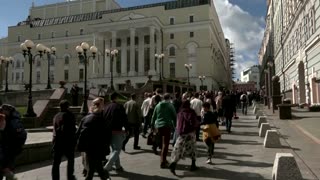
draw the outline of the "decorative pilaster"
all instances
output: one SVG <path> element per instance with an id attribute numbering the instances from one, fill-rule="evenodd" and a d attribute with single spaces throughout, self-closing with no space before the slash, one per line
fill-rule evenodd
<path id="1" fill-rule="evenodd" d="M 138 59 L 138 72 L 139 76 L 145 75 L 144 74 L 144 36 L 145 35 L 141 34 L 139 36 L 139 48 L 138 52 L 139 52 L 138 57 L 139 61 Z"/>
<path id="2" fill-rule="evenodd" d="M 136 75 L 135 68 L 135 30 L 134 28 L 130 28 L 130 67 L 129 76 L 134 76 Z"/>
<path id="3" fill-rule="evenodd" d="M 116 45 L 117 33 L 116 31 L 112 31 L 112 41 L 111 48 L 112 50 L 116 49 Z M 114 76 L 118 76 L 117 69 L 117 65 L 116 67 L 117 63 L 117 58 L 114 58 L 113 61 L 113 65 L 112 63 L 113 69 L 113 74 Z"/>
<path id="4" fill-rule="evenodd" d="M 128 72 L 127 71 L 127 44 L 126 42 L 127 38 L 125 37 L 121 39 L 121 75 L 123 76 L 127 76 Z"/>
<path id="5" fill-rule="evenodd" d="M 150 28 L 150 68 L 148 74 L 151 75 L 156 75 L 155 66 L 155 42 L 154 40 L 155 28 L 156 27 L 152 26 Z"/>

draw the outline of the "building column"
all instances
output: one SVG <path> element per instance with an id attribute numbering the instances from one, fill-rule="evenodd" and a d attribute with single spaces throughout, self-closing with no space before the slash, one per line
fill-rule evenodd
<path id="1" fill-rule="evenodd" d="M 162 49 L 161 44 L 162 46 L 161 39 L 162 41 L 161 37 L 161 34 L 160 29 L 157 33 L 157 45 L 156 50 L 157 54 L 161 54 L 162 53 Z M 162 65 L 160 63 L 159 59 L 157 59 L 157 73 L 160 74 L 161 68 Z M 161 63 L 163 64 L 164 62 Z"/>
<path id="2" fill-rule="evenodd" d="M 127 76 L 127 43 L 126 45 L 127 41 L 126 43 L 127 38 L 125 37 L 121 39 L 121 76 Z"/>
<path id="3" fill-rule="evenodd" d="M 110 74 L 110 56 L 107 56 L 106 52 L 105 54 L 104 52 L 105 56 L 104 58 L 105 60 L 105 68 L 104 66 L 105 71 L 103 72 L 105 72 L 105 76 L 109 76 Z M 104 45 L 106 49 L 110 49 L 109 42 L 108 44 L 109 40 L 107 39 L 104 40 Z"/>
<path id="4" fill-rule="evenodd" d="M 151 75 L 155 76 L 156 75 L 155 66 L 155 42 L 154 40 L 155 28 L 156 27 L 152 26 L 150 28 L 150 68 L 148 74 Z"/>
<path id="5" fill-rule="evenodd" d="M 112 50 L 116 49 L 116 45 L 117 33 L 116 31 L 112 31 L 112 39 L 111 50 Z M 116 67 L 117 63 L 117 58 L 114 58 L 113 61 L 113 66 L 112 64 L 113 68 L 113 74 L 114 76 L 118 76 L 117 69 L 117 65 Z"/>
<path id="6" fill-rule="evenodd" d="M 134 28 L 130 28 L 130 67 L 129 76 L 135 76 L 136 72 L 135 71 L 135 30 Z"/>
<path id="7" fill-rule="evenodd" d="M 138 45 L 139 43 L 138 57 L 139 61 L 138 59 L 138 75 L 140 76 L 144 76 L 144 58 L 145 60 L 144 55 L 144 35 L 142 34 L 140 34 L 138 40 L 139 38 L 139 42 Z"/>

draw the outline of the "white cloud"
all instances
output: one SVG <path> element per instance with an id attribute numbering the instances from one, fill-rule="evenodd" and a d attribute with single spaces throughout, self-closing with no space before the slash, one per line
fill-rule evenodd
<path id="1" fill-rule="evenodd" d="M 256 17 L 245 11 L 238 6 L 231 3 L 227 0 L 214 0 L 215 6 L 225 35 L 234 45 L 236 54 L 235 55 L 235 60 L 236 77 L 239 77 L 241 71 L 253 65 L 258 63 L 258 51 L 261 44 L 264 32 L 264 17 Z"/>

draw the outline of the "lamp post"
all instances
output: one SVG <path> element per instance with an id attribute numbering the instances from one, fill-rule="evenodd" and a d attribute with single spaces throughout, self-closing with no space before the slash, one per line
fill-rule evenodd
<path id="1" fill-rule="evenodd" d="M 186 64 L 184 65 L 187 71 L 187 77 L 188 85 L 190 88 L 190 76 L 189 78 L 190 69 L 192 69 L 192 64 Z"/>
<path id="2" fill-rule="evenodd" d="M 85 42 L 82 42 L 80 46 L 76 46 L 76 51 L 77 51 L 80 63 L 81 63 L 83 59 L 83 61 L 85 69 L 84 70 L 85 79 L 84 84 L 84 92 L 83 103 L 81 108 L 81 112 L 80 112 L 83 116 L 87 115 L 88 111 L 88 107 L 87 102 L 88 98 L 87 89 L 87 65 L 89 61 L 88 61 L 90 57 L 95 58 L 95 54 L 96 54 L 98 49 L 94 46 L 91 46 L 89 49 L 89 44 Z M 87 56 L 87 51 L 89 50 L 92 54 L 92 56 Z"/>
<path id="3" fill-rule="evenodd" d="M 199 78 L 201 82 L 200 92 L 202 89 L 203 91 L 203 81 L 204 81 L 206 77 L 204 76 L 199 76 Z"/>
<path id="4" fill-rule="evenodd" d="M 105 52 L 108 58 L 110 55 L 111 65 L 111 69 L 110 73 L 111 73 L 110 85 L 111 91 L 114 91 L 113 76 L 113 67 L 114 57 L 115 59 L 118 55 L 118 51 L 119 50 L 115 49 L 111 51 L 109 50 L 111 49 L 105 49 Z"/>
<path id="5" fill-rule="evenodd" d="M 163 74 L 162 76 L 163 70 L 163 62 L 162 62 L 164 58 L 165 55 L 162 53 L 160 54 L 155 54 L 155 58 L 159 60 L 160 72 L 160 78 L 159 76 L 160 80 L 161 82 L 162 80 L 162 78 Z"/>
<path id="6" fill-rule="evenodd" d="M 13 58 L 11 57 L 7 57 L 1 56 L 0 59 L 1 64 L 5 64 L 6 72 L 6 81 L 5 88 L 5 92 L 8 92 L 9 91 L 8 86 L 8 70 L 9 64 L 12 64 Z"/>
<path id="7" fill-rule="evenodd" d="M 50 74 L 50 64 L 52 55 L 55 55 L 56 49 L 55 47 L 51 47 L 51 49 L 46 47 L 45 51 L 43 52 L 47 54 L 48 66 L 48 73 L 47 71 L 48 75 L 47 85 L 46 89 L 52 89 L 51 85 Z"/>
<path id="8" fill-rule="evenodd" d="M 36 50 L 39 52 L 34 57 L 30 50 L 35 46 L 34 42 L 30 40 L 26 40 L 25 42 L 20 45 L 21 50 L 23 51 L 23 55 L 24 57 L 28 56 L 29 68 L 29 93 L 28 98 L 27 111 L 25 115 L 23 116 L 28 117 L 36 117 L 36 115 L 33 109 L 32 98 L 32 66 L 34 59 L 38 56 L 41 58 L 46 47 L 45 46 L 41 44 L 37 44 L 36 46 Z"/>

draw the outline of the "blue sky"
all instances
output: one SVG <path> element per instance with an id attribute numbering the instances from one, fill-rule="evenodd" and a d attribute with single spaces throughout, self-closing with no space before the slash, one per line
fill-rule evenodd
<path id="1" fill-rule="evenodd" d="M 259 48 L 261 44 L 265 24 L 264 23 L 264 17 L 266 13 L 266 0 L 213 0 L 215 4 L 225 36 L 235 44 L 236 60 L 235 67 L 237 71 L 237 76 L 239 76 L 240 71 L 252 65 L 257 64 L 258 61 L 257 56 Z M 66 1 L 64 0 L 1 0 L 3 5 L 0 8 L 0 22 L 1 26 L 0 31 L 0 38 L 8 36 L 7 35 L 8 26 L 14 26 L 19 22 L 25 20 L 29 13 L 29 9 L 34 1 L 36 5 L 41 5 Z M 167 0 L 116 0 L 123 7 L 145 4 L 149 4 L 158 2 L 169 1 Z"/>

